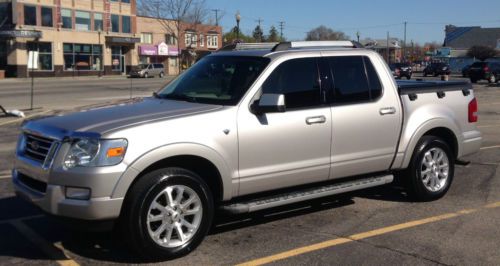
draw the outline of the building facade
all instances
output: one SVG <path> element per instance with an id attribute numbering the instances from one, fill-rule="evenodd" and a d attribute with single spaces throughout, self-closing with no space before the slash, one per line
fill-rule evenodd
<path id="1" fill-rule="evenodd" d="M 136 17 L 136 0 L 14 0 L 10 1 L 0 0 L 0 19 L 5 18 L 0 25 L 0 69 L 5 71 L 6 76 L 13 77 L 43 76 L 114 75 L 126 74 L 130 68 L 138 64 L 138 53 L 136 48 L 141 39 L 137 36 Z"/>
<path id="2" fill-rule="evenodd" d="M 398 39 L 392 38 L 388 40 L 366 40 L 361 42 L 365 47 L 365 48 L 373 50 L 380 54 L 388 63 L 398 63 L 402 61 L 402 50 Z"/>
<path id="3" fill-rule="evenodd" d="M 181 65 L 183 69 L 185 69 L 204 56 L 221 48 L 222 46 L 222 29 L 220 26 L 189 23 L 182 23 L 180 29 L 181 29 L 179 38 L 180 42 L 181 58 Z"/>

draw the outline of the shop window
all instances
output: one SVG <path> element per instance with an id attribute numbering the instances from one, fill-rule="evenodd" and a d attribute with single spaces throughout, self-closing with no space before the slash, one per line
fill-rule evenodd
<path id="1" fill-rule="evenodd" d="M 68 9 L 61 9 L 62 23 L 62 28 L 68 29 L 72 29 L 72 11 Z"/>
<path id="2" fill-rule="evenodd" d="M 112 70 L 115 71 L 122 71 L 123 55 L 122 47 L 120 46 L 113 46 L 111 47 L 112 59 Z"/>
<path id="3" fill-rule="evenodd" d="M 102 46 L 100 45 L 83 44 L 63 43 L 64 61 L 64 70 L 70 71 L 81 70 L 91 70 L 98 71 L 102 70 Z"/>
<path id="4" fill-rule="evenodd" d="M 119 15 L 111 15 L 111 20 L 112 32 L 119 32 Z"/>
<path id="5" fill-rule="evenodd" d="M 5 70 L 7 65 L 7 42 L 5 41 L 0 41 L 0 70 Z"/>
<path id="6" fill-rule="evenodd" d="M 42 22 L 42 26 L 49 27 L 53 27 L 53 11 L 51 7 L 43 7 L 41 8 Z"/>
<path id="7" fill-rule="evenodd" d="M 90 26 L 90 13 L 88 12 L 80 11 L 76 11 L 75 14 L 75 29 L 77 30 L 88 31 L 91 29 Z"/>
<path id="8" fill-rule="evenodd" d="M 152 44 L 152 33 L 141 33 L 141 43 L 150 44 Z"/>
<path id="9" fill-rule="evenodd" d="M 37 24 L 37 17 L 36 6 L 32 6 L 26 5 L 24 7 L 24 25 L 31 25 L 36 26 Z"/>
<path id="10" fill-rule="evenodd" d="M 103 29 L 103 15 L 100 13 L 95 13 L 93 14 L 94 18 L 94 30 L 97 31 L 102 31 Z"/>
<path id="11" fill-rule="evenodd" d="M 122 16 L 122 32 L 125 33 L 131 33 L 131 21 L 129 16 Z"/>
<path id="12" fill-rule="evenodd" d="M 40 70 L 50 71 L 53 69 L 52 58 L 52 43 L 46 42 L 27 42 L 28 54 L 28 70 L 42 71 Z"/>

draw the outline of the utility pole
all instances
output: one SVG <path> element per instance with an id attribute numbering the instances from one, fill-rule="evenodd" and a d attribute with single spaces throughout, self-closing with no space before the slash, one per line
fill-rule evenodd
<path id="1" fill-rule="evenodd" d="M 285 23 L 284 21 L 280 21 L 279 23 L 280 31 L 280 41 L 284 40 L 283 39 L 283 35 L 284 23 Z"/>
<path id="2" fill-rule="evenodd" d="M 213 12 L 215 12 L 215 18 L 216 26 L 219 26 L 219 20 L 218 13 L 222 10 L 218 9 L 212 9 Z"/>
<path id="3" fill-rule="evenodd" d="M 255 21 L 257 22 L 259 27 L 261 27 L 261 22 L 265 21 L 264 20 L 260 18 Z"/>
<path id="4" fill-rule="evenodd" d="M 407 25 L 407 21 L 405 21 L 404 24 L 404 34 L 403 49 L 403 60 L 406 61 L 406 41 Z"/>

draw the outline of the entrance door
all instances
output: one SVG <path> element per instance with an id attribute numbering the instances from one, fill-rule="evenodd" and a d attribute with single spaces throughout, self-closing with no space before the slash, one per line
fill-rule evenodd
<path id="1" fill-rule="evenodd" d="M 120 67 L 122 74 L 126 75 L 126 70 L 125 59 L 125 55 L 121 55 L 120 58 Z"/>

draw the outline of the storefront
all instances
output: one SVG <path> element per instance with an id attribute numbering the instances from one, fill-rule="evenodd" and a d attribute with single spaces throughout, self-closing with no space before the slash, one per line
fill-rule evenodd
<path id="1" fill-rule="evenodd" d="M 106 36 L 106 46 L 108 50 L 111 54 L 111 58 L 110 65 L 105 65 L 104 70 L 106 75 L 126 74 L 130 71 L 132 67 L 137 65 L 137 52 L 135 48 L 135 44 L 140 42 L 140 38 L 127 37 L 113 36 Z"/>
<path id="2" fill-rule="evenodd" d="M 177 47 L 171 45 L 169 46 L 163 42 L 157 45 L 139 45 L 139 61 L 141 64 L 154 63 L 162 63 L 164 66 L 168 75 L 174 75 L 178 73 L 178 55 L 179 55 Z"/>

